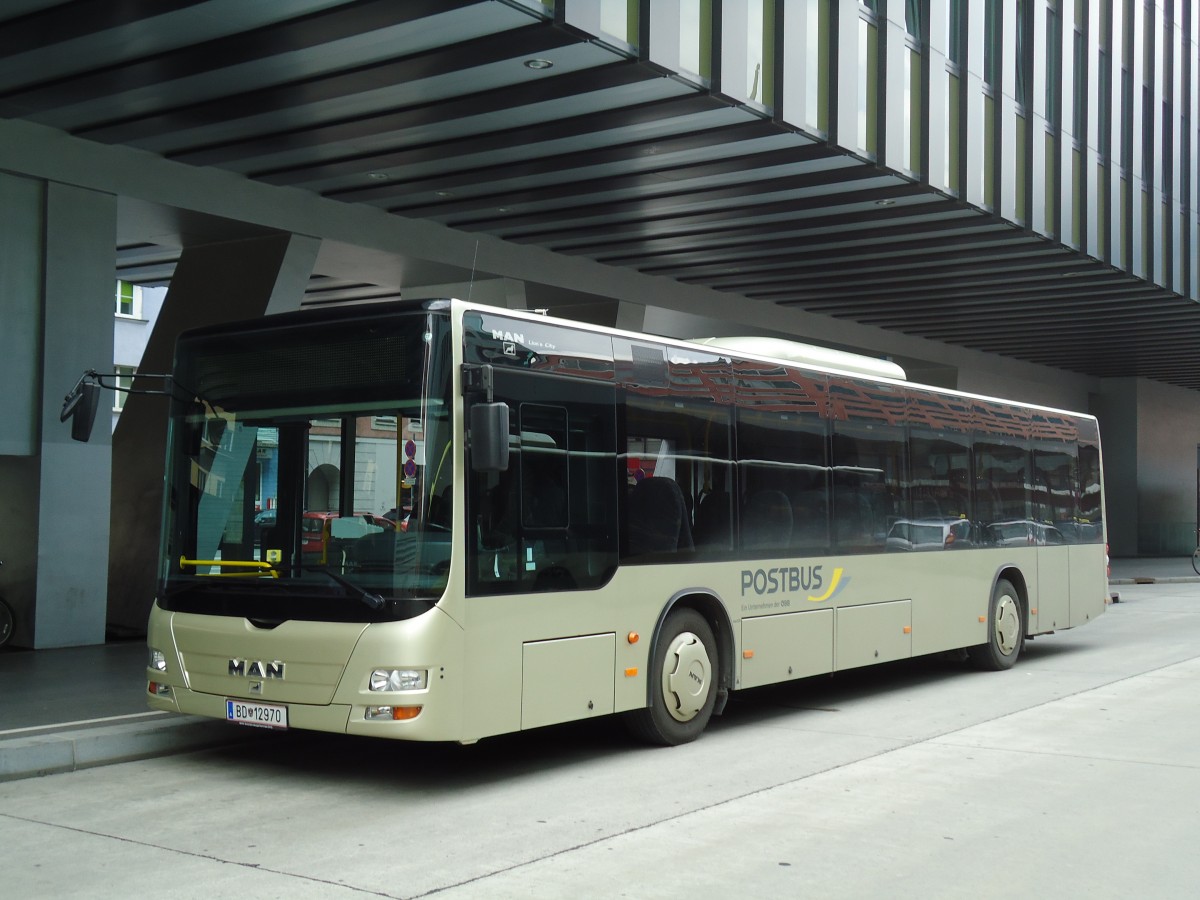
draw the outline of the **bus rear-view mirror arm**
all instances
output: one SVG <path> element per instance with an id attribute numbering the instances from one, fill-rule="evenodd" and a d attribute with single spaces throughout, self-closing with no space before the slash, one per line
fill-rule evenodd
<path id="1" fill-rule="evenodd" d="M 174 397 L 174 384 L 172 376 L 163 374 L 137 373 L 136 379 L 160 379 L 164 386 L 159 389 L 133 389 L 120 386 L 117 373 L 102 373 L 89 369 L 79 379 L 65 397 L 60 417 L 60 423 L 71 419 L 71 437 L 76 441 L 87 442 L 91 436 L 99 406 L 101 388 L 126 393 Z"/>

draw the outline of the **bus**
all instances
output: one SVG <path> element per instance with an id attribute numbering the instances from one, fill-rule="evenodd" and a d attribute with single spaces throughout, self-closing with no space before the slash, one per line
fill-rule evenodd
<path id="1" fill-rule="evenodd" d="M 921 386 L 889 362 L 761 339 L 672 340 L 453 299 L 302 311 L 191 331 L 179 337 L 173 371 L 159 581 L 148 625 L 148 704 L 153 708 L 259 726 L 469 744 L 486 737 L 618 713 L 641 740 L 669 746 L 696 739 L 734 691 L 947 651 L 993 671 L 1012 667 L 1026 639 L 1087 623 L 1107 606 L 1106 549 L 1099 432 L 1091 416 Z"/>

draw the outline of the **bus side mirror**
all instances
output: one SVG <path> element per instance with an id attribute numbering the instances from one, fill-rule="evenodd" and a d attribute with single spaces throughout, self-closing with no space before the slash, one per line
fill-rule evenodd
<path id="1" fill-rule="evenodd" d="M 59 421 L 71 420 L 71 438 L 77 441 L 86 442 L 90 439 L 99 405 L 101 387 L 97 383 L 86 380 L 86 375 L 66 397 Z"/>
<path id="2" fill-rule="evenodd" d="M 489 472 L 507 471 L 509 463 L 509 409 L 507 404 L 502 402 L 474 403 L 470 408 L 469 421 L 471 457 L 471 466 L 474 471 Z"/>

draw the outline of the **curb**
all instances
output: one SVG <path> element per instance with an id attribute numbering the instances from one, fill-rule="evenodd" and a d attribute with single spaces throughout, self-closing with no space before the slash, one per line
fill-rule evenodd
<path id="1" fill-rule="evenodd" d="M 164 713 L 164 719 L 132 724 L 112 725 L 18 737 L 0 741 L 0 782 L 74 771 L 81 769 L 239 743 L 254 739 L 255 731 L 204 718 Z"/>
<path id="2" fill-rule="evenodd" d="M 1200 583 L 1200 577 L 1194 576 L 1168 576 L 1164 577 L 1148 576 L 1135 576 L 1110 579 L 1109 585 L 1136 585 L 1167 584 Z"/>

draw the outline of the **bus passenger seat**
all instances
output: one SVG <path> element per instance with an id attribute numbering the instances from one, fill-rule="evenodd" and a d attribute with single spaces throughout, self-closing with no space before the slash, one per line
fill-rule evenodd
<path id="1" fill-rule="evenodd" d="M 695 529 L 693 535 L 696 546 L 713 550 L 731 550 L 731 519 L 730 494 L 724 491 L 713 491 L 704 496 L 699 505 L 696 517 Z"/>
<path id="2" fill-rule="evenodd" d="M 673 479 L 665 477 L 648 477 L 637 483 L 629 495 L 628 512 L 631 554 L 654 553 L 669 553 L 693 549 L 692 535 L 682 491 Z"/>
<path id="3" fill-rule="evenodd" d="M 786 495 L 777 490 L 764 490 L 752 494 L 744 510 L 742 533 L 744 548 L 784 548 L 790 545 L 793 526 L 793 519 L 791 505 Z"/>

